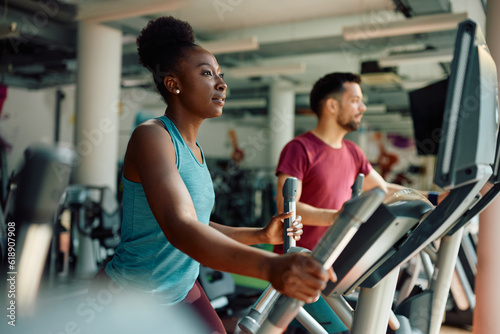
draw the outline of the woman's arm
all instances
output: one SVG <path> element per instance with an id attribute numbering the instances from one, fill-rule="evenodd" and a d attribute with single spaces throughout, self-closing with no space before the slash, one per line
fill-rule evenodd
<path id="1" fill-rule="evenodd" d="M 273 216 L 271 220 L 267 226 L 260 228 L 232 227 L 219 224 L 211 221 L 210 226 L 229 237 L 237 241 L 246 245 L 253 245 L 262 243 L 273 244 L 283 244 L 283 237 L 284 219 L 289 218 L 292 214 L 292 212 L 289 213 L 283 213 Z M 301 219 L 299 215 L 287 232 L 287 236 L 293 236 L 295 240 L 299 241 L 303 233 Z"/>
<path id="2" fill-rule="evenodd" d="M 312 301 L 324 287 L 328 276 L 317 261 L 302 254 L 289 254 L 281 256 L 255 248 L 243 245 L 211 227 L 199 222 L 189 193 L 176 167 L 175 151 L 168 132 L 154 123 L 147 123 L 136 128 L 129 143 L 127 150 L 124 173 L 126 177 L 142 183 L 150 208 L 168 240 L 172 245 L 204 265 L 219 270 L 249 276 L 270 281 L 277 290 L 292 297 L 308 302 Z"/>

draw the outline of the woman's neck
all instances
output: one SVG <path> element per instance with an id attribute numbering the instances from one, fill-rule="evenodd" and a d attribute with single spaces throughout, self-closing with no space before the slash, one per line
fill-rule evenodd
<path id="1" fill-rule="evenodd" d="M 202 122 L 200 119 L 192 117 L 189 112 L 178 112 L 173 108 L 167 107 L 164 115 L 172 121 L 188 146 L 192 147 L 192 148 L 196 147 L 196 143 L 197 135 L 199 128 Z"/>

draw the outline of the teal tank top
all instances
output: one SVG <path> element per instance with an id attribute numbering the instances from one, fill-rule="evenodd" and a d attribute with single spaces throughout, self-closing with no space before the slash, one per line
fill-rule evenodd
<path id="1" fill-rule="evenodd" d="M 147 201 L 142 184 L 129 181 L 123 177 L 123 215 L 121 231 L 121 241 L 111 261 L 105 266 L 105 271 L 116 284 L 153 295 L 155 300 L 168 305 L 177 303 L 184 299 L 196 280 L 199 273 L 199 263 L 177 249 L 170 244 L 153 215 Z M 215 198 L 212 180 L 206 164 L 205 158 L 202 151 L 203 162 L 201 165 L 181 136 L 172 121 L 165 116 L 157 118 L 162 121 L 170 135 L 175 149 L 177 168 L 192 198 L 198 219 L 202 223 L 208 225 Z"/>

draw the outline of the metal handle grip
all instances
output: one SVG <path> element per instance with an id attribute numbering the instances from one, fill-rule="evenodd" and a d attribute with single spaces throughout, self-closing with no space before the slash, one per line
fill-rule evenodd
<path id="1" fill-rule="evenodd" d="M 282 191 L 283 196 L 284 200 L 284 212 L 294 212 L 291 217 L 284 220 L 284 235 L 283 233 L 284 240 L 284 244 L 283 246 L 285 254 L 288 251 L 290 247 L 295 247 L 296 243 L 295 239 L 291 236 L 287 236 L 287 229 L 291 226 L 293 222 L 296 218 L 296 204 L 297 186 L 298 182 L 297 178 L 293 177 L 288 177 L 285 181 Z"/>

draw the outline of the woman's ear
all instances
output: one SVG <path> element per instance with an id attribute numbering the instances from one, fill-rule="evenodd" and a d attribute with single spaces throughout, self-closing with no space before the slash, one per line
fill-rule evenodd
<path id="1" fill-rule="evenodd" d="M 164 85 L 167 91 L 173 94 L 178 94 L 179 88 L 177 81 L 177 80 L 175 77 L 168 75 L 163 79 Z"/>

